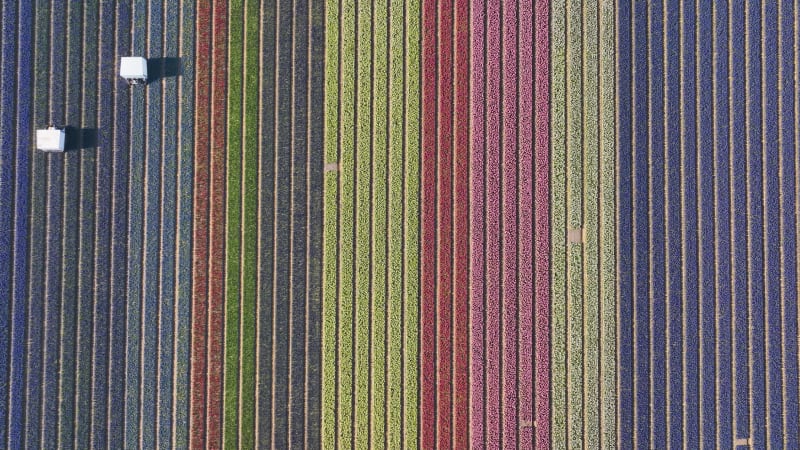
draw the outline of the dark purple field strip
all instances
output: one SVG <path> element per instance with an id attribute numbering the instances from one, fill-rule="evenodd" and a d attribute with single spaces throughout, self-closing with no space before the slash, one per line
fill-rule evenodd
<path id="1" fill-rule="evenodd" d="M 158 258 L 156 265 L 160 267 L 157 286 L 159 299 L 156 309 L 158 320 L 155 324 L 157 337 L 151 351 L 155 354 L 158 391 L 155 400 L 157 407 L 157 423 L 155 432 L 157 445 L 163 447 L 171 445 L 175 428 L 173 420 L 174 406 L 175 369 L 172 356 L 176 351 L 175 347 L 177 298 L 176 291 L 178 232 L 177 224 L 179 207 L 177 194 L 179 141 L 179 109 L 178 79 L 172 77 L 163 79 L 163 83 L 153 83 L 152 88 L 160 84 L 162 92 L 153 89 L 151 93 L 163 93 L 161 122 L 158 126 L 173 132 L 161 132 L 162 148 L 155 159 L 154 165 L 160 164 L 160 195 L 153 202 L 161 212 L 156 235 L 152 237 L 150 246 L 154 249 L 152 259 Z M 160 11 L 163 42 L 159 52 L 155 43 L 148 50 L 148 55 L 175 58 L 179 53 L 179 33 L 182 29 L 174 24 L 179 24 L 180 0 L 167 0 Z M 159 71 L 173 70 L 172 60 L 163 59 L 152 64 Z M 157 16 L 155 8 L 150 15 Z M 150 30 L 155 29 L 153 20 Z"/>
<path id="2" fill-rule="evenodd" d="M 12 64 L 4 64 L 0 76 L 3 88 L 0 101 L 0 142 L 2 149 L 0 156 L 0 210 L 0 230 L 12 230 L 13 225 L 14 175 L 15 170 L 13 146 L 15 138 L 14 134 L 15 116 L 15 100 L 17 77 Z M 10 298 L 13 288 L 13 233 L 2 233 L 0 240 L 0 261 L 4 262 L 0 269 L 0 298 L 5 299 Z M 16 59 L 16 42 L 14 38 L 16 31 L 16 4 L 2 8 L 2 49 L 0 54 L 5 62 Z M 3 323 L 0 339 L 4 349 L 9 347 L 9 323 Z M 2 320 L 9 321 L 11 303 L 3 304 Z M 2 389 L 7 389 L 8 379 L 8 367 L 4 367 L 0 374 L 3 378 Z M 7 418 L 8 411 L 3 411 L 3 419 Z M 7 360 L 1 364 L 8 364 Z"/>
<path id="3" fill-rule="evenodd" d="M 708 0 L 695 5 L 669 0 L 665 3 L 619 3 L 619 166 L 620 382 L 620 441 L 639 446 L 653 445 L 727 447 L 746 445 L 752 448 L 798 447 L 797 249 L 797 114 L 797 11 L 787 3 L 740 1 L 716 3 Z"/>
<path id="4" fill-rule="evenodd" d="M 129 208 L 129 165 L 131 156 L 129 151 L 116 151 L 113 155 L 110 184 L 112 193 L 111 206 L 111 260 L 110 289 L 111 293 L 109 351 L 110 357 L 109 380 L 126 380 L 128 358 L 126 354 L 128 337 L 128 275 L 127 264 L 129 256 L 128 236 Z M 131 94 L 120 86 L 123 81 L 109 77 L 117 72 L 117 60 L 120 56 L 131 54 L 132 36 L 128 33 L 120 33 L 116 31 L 130 29 L 133 11 L 131 3 L 121 3 L 115 8 L 109 6 L 101 11 L 104 18 L 102 23 L 108 23 L 111 28 L 107 41 L 114 46 L 104 51 L 113 61 L 107 68 L 107 75 L 102 79 L 103 92 L 113 93 L 113 102 L 105 103 L 105 113 L 100 118 L 113 128 L 113 135 L 102 134 L 114 148 L 131 149 Z M 111 447 L 120 447 L 124 445 L 126 434 L 127 413 L 131 408 L 127 401 L 127 383 L 116 382 L 109 385 L 109 405 L 125 405 L 125 407 L 109 408 L 109 419 L 108 442 Z"/>
<path id="5" fill-rule="evenodd" d="M 90 413 L 91 384 L 86 382 L 91 370 L 84 362 L 91 361 L 91 323 L 92 297 L 78 298 L 80 284 L 93 284 L 91 263 L 87 264 L 89 270 L 84 272 L 81 262 L 86 262 L 88 255 L 93 255 L 94 245 L 93 239 L 82 241 L 80 236 L 89 230 L 93 238 L 93 215 L 84 221 L 81 206 L 82 200 L 94 201 L 94 187 L 87 191 L 82 190 L 82 176 L 81 165 L 86 160 L 94 164 L 94 152 L 66 152 L 64 171 L 64 229 L 62 275 L 62 318 L 61 389 L 63 397 L 59 413 L 62 426 L 59 439 L 62 446 L 73 444 L 84 448 L 89 445 L 90 434 L 88 417 Z M 73 4 L 68 5 L 67 28 L 68 41 L 66 57 L 63 61 L 66 74 L 65 96 L 66 110 L 65 123 L 79 124 L 82 130 L 83 77 L 82 69 L 96 64 L 96 50 L 90 58 L 84 52 L 89 48 L 84 39 L 83 20 L 83 4 Z M 94 177 L 90 172 L 91 181 L 93 185 Z M 80 136 L 75 141 L 82 142 Z"/>
<path id="6" fill-rule="evenodd" d="M 546 2 L 476 2 L 472 11 L 472 85 L 471 238 L 472 242 L 471 279 L 471 442 L 474 447 L 484 447 L 549 445 L 549 265 L 547 256 L 549 249 L 548 207 L 549 203 L 548 76 L 548 10 Z"/>
<path id="7" fill-rule="evenodd" d="M 19 112 L 30 111 L 30 90 L 25 88 L 30 84 L 30 69 L 17 74 L 14 63 L 5 63 L 0 74 L 0 202 L 0 247 L 0 343 L 4 355 L 0 360 L 0 397 L 4 400 L 0 408 L 0 446 L 18 440 L 24 431 L 24 352 L 20 345 L 24 341 L 26 316 L 24 296 L 16 293 L 25 290 L 24 261 L 17 258 L 14 249 L 26 250 L 25 218 L 20 218 L 14 208 L 21 194 L 25 194 L 28 174 L 28 157 L 15 150 L 21 145 L 25 145 L 28 139 L 29 124 L 15 119 Z M 32 35 L 29 31 L 17 26 L 30 26 L 30 7 L 18 9 L 16 5 L 4 5 L 2 11 L 1 60 L 27 63 L 30 68 Z"/>
<path id="8" fill-rule="evenodd" d="M 43 193 L 46 197 L 46 207 L 43 212 L 46 219 L 46 228 L 42 236 L 46 236 L 46 258 L 42 263 L 46 265 L 45 280 L 45 345 L 44 381 L 46 390 L 43 396 L 43 420 L 42 443 L 59 442 L 59 432 L 61 404 L 59 392 L 61 388 L 60 379 L 63 329 L 62 324 L 63 310 L 69 313 L 70 304 L 65 308 L 62 304 L 62 296 L 64 240 L 64 158 L 60 155 L 47 155 L 46 162 L 48 169 L 47 184 Z M 40 94 L 48 97 L 47 122 L 61 125 L 65 123 L 65 88 L 66 78 L 64 70 L 66 51 L 66 15 L 67 5 L 66 1 L 53 1 L 50 5 L 50 31 L 49 76 L 46 87 L 50 92 Z M 52 70 L 58 66 L 60 70 Z"/>
<path id="9" fill-rule="evenodd" d="M 16 439 L 24 439 L 26 414 L 25 403 L 27 393 L 26 374 L 26 360 L 27 354 L 24 343 L 29 324 L 33 322 L 28 314 L 28 302 L 20 301 L 27 296 L 28 285 L 27 270 L 27 259 L 29 240 L 28 232 L 29 218 L 22 212 L 27 212 L 29 206 L 30 178 L 30 153 L 18 150 L 31 146 L 31 123 L 25 119 L 31 116 L 33 103 L 33 32 L 34 20 L 33 5 L 29 3 L 21 3 L 18 10 L 17 20 L 18 32 L 17 65 L 16 136 L 16 150 L 14 217 L 14 259 L 13 266 L 14 274 L 13 291 L 14 305 L 11 318 L 13 322 L 11 348 L 11 373 L 9 386 L 11 395 L 10 410 L 9 444 Z M 6 148 L 4 144 L 0 148 Z"/>
<path id="10" fill-rule="evenodd" d="M 141 190 L 142 207 L 135 212 L 142 216 L 143 228 L 141 245 L 142 259 L 140 265 L 142 273 L 141 339 L 140 384 L 151 388 L 141 390 L 140 447 L 155 448 L 159 415 L 157 402 L 159 373 L 158 368 L 160 315 L 159 306 L 170 306 L 169 298 L 162 297 L 160 291 L 160 223 L 162 214 L 160 206 L 161 190 L 161 154 L 166 154 L 161 129 L 164 118 L 162 91 L 163 83 L 152 83 L 147 88 L 145 98 L 147 116 L 141 128 L 134 117 L 134 129 L 143 130 L 144 146 L 141 151 L 142 165 L 142 185 L 131 184 L 130 190 Z M 164 37 L 163 16 L 164 1 L 148 3 L 144 18 L 135 22 L 135 36 L 141 21 L 146 23 L 143 33 L 156 38 L 147 40 L 144 49 L 135 53 L 153 58 L 163 55 L 163 41 Z M 174 209 L 174 204 L 167 207 Z"/>
<path id="11" fill-rule="evenodd" d="M 162 330 L 160 341 L 173 340 L 171 349 L 165 344 L 160 351 L 161 394 L 159 428 L 160 432 L 159 443 L 166 445 L 171 441 L 175 447 L 188 447 L 189 417 L 192 281 L 193 187 L 194 131 L 194 66 L 189 62 L 194 60 L 195 36 L 195 3 L 170 0 L 167 4 L 165 23 L 165 57 L 163 71 L 165 75 L 180 74 L 176 77 L 164 78 L 168 114 L 177 115 L 165 123 L 165 129 L 176 129 L 175 143 L 170 140 L 170 146 L 175 145 L 175 156 L 164 155 L 164 162 L 167 172 L 164 179 L 167 194 L 162 201 L 165 219 L 162 223 L 162 242 L 169 250 L 162 258 L 162 291 L 173 297 L 173 331 L 169 333 Z M 166 329 L 170 322 L 162 319 Z M 174 26 L 180 22 L 180 28 Z M 173 133 L 166 132 L 167 137 Z"/>
<path id="12" fill-rule="evenodd" d="M 77 342 L 78 333 L 77 326 L 79 307 L 86 303 L 77 298 L 77 287 L 79 276 L 78 265 L 80 249 L 79 234 L 82 227 L 79 205 L 81 194 L 79 186 L 80 176 L 79 168 L 83 153 L 65 152 L 62 158 L 52 158 L 51 164 L 60 159 L 60 168 L 63 184 L 59 188 L 63 191 L 62 204 L 62 222 L 51 226 L 60 228 L 62 233 L 60 270 L 62 275 L 60 283 L 53 279 L 55 285 L 60 285 L 60 296 L 61 322 L 59 366 L 59 393 L 61 397 L 58 410 L 59 420 L 58 444 L 63 447 L 79 441 L 85 441 L 84 436 L 78 436 L 78 430 L 76 399 L 79 392 L 76 382 Z M 81 101 L 81 59 L 83 55 L 82 4 L 64 2 L 64 5 L 53 4 L 60 17 L 52 34 L 64 44 L 64 53 L 53 55 L 53 66 L 60 66 L 63 77 L 59 93 L 63 95 L 56 104 L 58 110 L 51 109 L 51 114 L 61 118 L 58 122 L 65 125 L 81 123 L 80 113 Z M 52 265 L 56 261 L 47 261 Z"/>
<path id="13" fill-rule="evenodd" d="M 4 64 L 0 77 L 0 86 L 2 90 L 0 101 L 0 230 L 4 231 L 0 237 L 0 346 L 6 356 L 10 352 L 12 335 L 11 326 L 12 307 L 11 296 L 13 288 L 13 217 L 14 174 L 15 170 L 13 146 L 14 122 L 13 116 L 15 103 L 12 98 L 15 93 L 16 77 L 11 64 Z M 0 442 L 5 444 L 8 438 L 9 406 L 5 399 L 9 398 L 10 390 L 10 381 L 11 359 L 4 356 L 0 361 L 0 396 L 3 400 L 0 410 Z M 7 21 L 7 14 L 13 19 L 15 11 L 6 6 L 2 11 L 2 36 L 0 36 L 1 53 L 3 61 L 14 60 L 16 51 L 12 35 L 16 32 L 13 22 Z"/>
<path id="14" fill-rule="evenodd" d="M 186 12 L 192 24 L 192 4 L 179 9 L 175 0 L 171 14 L 144 1 L 132 5 L 92 1 L 83 3 L 55 1 L 3 6 L 3 52 L 4 70 L 0 80 L 16 108 L 0 108 L 3 130 L 12 129 L 13 142 L 0 135 L 2 148 L 15 157 L 6 164 L 6 153 L 0 154 L 1 194 L 16 196 L 9 219 L 14 231 L 3 234 L 13 240 L 9 263 L 13 291 L 0 293 L 9 308 L 9 340 L 4 342 L 12 366 L 1 373 L 12 377 L 11 391 L 2 393 L 2 440 L 8 447 L 39 447 L 47 443 L 67 447 L 122 447 L 124 437 L 131 443 L 171 445 L 186 446 L 188 400 L 185 393 L 188 382 L 189 266 L 184 245 L 182 258 L 176 254 L 177 242 L 185 242 L 191 219 L 190 202 L 162 201 L 165 196 L 175 197 L 183 182 L 191 182 L 191 171 L 170 177 L 154 176 L 146 184 L 159 195 L 144 197 L 144 177 L 129 179 L 128 173 L 146 170 L 144 135 L 159 139 L 148 143 L 153 155 L 158 155 L 149 167 L 176 170 L 178 128 L 184 121 L 176 116 L 178 98 L 192 97 L 192 90 L 177 90 L 178 79 L 154 81 L 168 86 L 152 94 L 166 102 L 154 115 L 144 100 L 143 89 L 132 96 L 130 87 L 117 75 L 119 56 L 130 56 L 131 33 L 118 33 L 119 28 L 129 30 L 135 19 L 149 15 L 148 21 L 137 21 L 134 29 L 144 42 L 157 42 L 154 58 L 170 50 L 176 58 L 181 26 L 165 32 L 161 19 L 173 22 Z M 67 152 L 48 154 L 34 149 L 34 130 L 52 123 L 67 126 Z M 143 233 L 142 209 L 136 201 L 155 208 L 148 217 L 168 218 Z M 175 300 L 162 302 L 159 282 L 178 294 Z M 152 358 L 149 369 L 139 365 L 139 355 Z M 191 143 L 183 145 L 182 159 L 191 158 Z M 141 265 L 149 250 L 153 264 Z M 5 178 L 16 185 L 6 190 Z M 180 112 L 194 114 L 190 106 Z"/>
<path id="15" fill-rule="evenodd" d="M 257 322 L 258 326 L 257 370 L 258 376 L 256 388 L 256 427 L 258 431 L 256 439 L 257 445 L 262 448 L 267 447 L 273 442 L 273 412 L 277 406 L 273 400 L 273 383 L 276 379 L 273 374 L 274 359 L 265 356 L 273 353 L 273 335 L 274 325 L 273 318 L 275 306 L 272 300 L 275 280 L 275 201 L 274 188 L 277 176 L 275 172 L 276 136 L 276 112 L 275 103 L 278 95 L 276 88 L 277 67 L 275 67 L 279 30 L 276 14 L 273 12 L 277 1 L 270 0 L 262 17 L 261 32 L 262 39 L 259 62 L 261 67 L 274 67 L 274 70 L 262 70 L 260 79 L 261 83 L 259 105 L 263 125 L 259 137 L 260 154 L 259 183 L 259 190 L 270 194 L 259 196 L 259 238 L 258 243 L 259 253 L 258 294 L 259 302 Z"/>
<path id="16" fill-rule="evenodd" d="M 96 245 L 94 255 L 94 283 L 91 288 L 96 298 L 93 313 L 95 328 L 93 339 L 94 350 L 89 363 L 95 374 L 92 378 L 92 393 L 90 400 L 95 403 L 89 422 L 92 428 L 92 444 L 99 446 L 110 446 L 120 428 L 111 424 L 119 421 L 120 413 L 109 407 L 110 402 L 121 398 L 111 393 L 116 383 L 111 382 L 108 376 L 96 376 L 96 374 L 112 374 L 111 369 L 116 371 L 115 362 L 111 360 L 114 347 L 111 336 L 118 337 L 119 333 L 112 333 L 112 324 L 117 324 L 120 319 L 112 316 L 111 278 L 112 268 L 112 195 L 113 153 L 100 150 L 95 158 L 96 190 L 95 205 L 96 209 L 95 224 Z M 98 59 L 93 68 L 101 74 L 100 78 L 85 77 L 85 83 L 92 85 L 83 89 L 88 92 L 98 92 L 95 105 L 84 105 L 84 120 L 89 128 L 113 130 L 114 110 L 113 106 L 114 100 L 112 82 L 115 78 L 113 20 L 114 16 L 110 5 L 104 4 L 99 8 L 87 7 L 87 14 L 95 14 L 86 19 L 87 23 L 98 23 L 100 27 L 96 50 Z M 98 136 L 97 145 L 100 149 L 112 148 L 113 133 L 104 133 Z"/>
<path id="17" fill-rule="evenodd" d="M 305 366 L 303 383 L 304 401 L 304 418 L 295 422 L 304 428 L 303 445 L 307 448 L 315 448 L 322 444 L 321 428 L 322 416 L 322 302 L 323 276 L 324 171 L 325 155 L 324 134 L 325 68 L 325 2 L 315 0 L 308 5 L 308 84 L 303 97 L 307 111 L 307 122 L 308 144 L 305 178 L 307 198 L 299 198 L 298 203 L 305 204 L 307 242 L 305 252 L 306 267 L 299 267 L 298 272 L 305 275 L 307 284 L 305 292 L 297 296 L 299 301 L 306 301 L 305 324 L 305 347 L 296 360 L 302 360 Z"/>
<path id="18" fill-rule="evenodd" d="M 290 386 L 292 372 L 290 353 L 291 326 L 291 265 L 293 260 L 291 232 L 292 226 L 292 184 L 280 181 L 289 179 L 292 171 L 292 154 L 293 104 L 292 100 L 293 80 L 292 40 L 286 38 L 293 34 L 293 13 L 292 2 L 288 0 L 276 0 L 275 20 L 276 24 L 276 59 L 274 64 L 275 78 L 275 129 L 273 172 L 276 183 L 272 189 L 274 214 L 272 226 L 274 232 L 272 245 L 273 267 L 271 302 L 272 360 L 272 372 L 269 376 L 273 383 L 271 395 L 271 435 L 272 445 L 278 447 L 288 447 L 292 441 L 289 433 L 292 429 Z"/>
<path id="19" fill-rule="evenodd" d="M 146 299 L 144 285 L 144 270 L 143 247 L 145 220 L 144 197 L 147 180 L 145 178 L 145 156 L 147 152 L 148 137 L 146 109 L 147 90 L 130 89 L 130 123 L 120 125 L 129 127 L 129 155 L 127 171 L 128 222 L 127 227 L 127 288 L 126 327 L 125 416 L 124 443 L 127 448 L 137 447 L 148 437 L 144 429 L 153 415 L 153 409 L 148 409 L 146 418 L 143 415 L 146 399 L 139 388 L 145 381 L 143 378 L 148 375 L 141 370 L 146 356 L 143 351 L 143 304 Z M 131 5 L 131 21 L 129 27 L 132 33 L 130 51 L 131 55 L 146 55 L 148 40 L 143 38 L 147 36 L 148 16 L 148 0 L 132 0 Z"/>
<path id="20" fill-rule="evenodd" d="M 75 379 L 76 387 L 75 448 L 87 448 L 91 446 L 93 417 L 97 418 L 97 424 L 104 423 L 93 409 L 92 399 L 94 394 L 99 399 L 104 399 L 108 380 L 104 377 L 93 377 L 93 356 L 107 360 L 105 337 L 108 329 L 107 296 L 94 301 L 93 294 L 95 287 L 95 257 L 99 244 L 95 238 L 98 211 L 96 207 L 98 195 L 96 189 L 98 152 L 89 152 L 78 160 L 79 206 L 79 217 L 80 223 L 78 239 L 77 260 L 79 274 L 77 290 L 78 303 L 77 322 L 76 371 Z M 76 90 L 81 93 L 75 114 L 82 128 L 97 129 L 97 124 L 99 47 L 99 40 L 84 38 L 82 52 L 75 63 L 81 71 Z M 76 21 L 86 23 L 98 23 L 99 9 L 96 4 L 86 1 Z M 88 146 L 88 137 L 80 136 L 81 146 Z M 98 403 L 104 416 L 107 412 L 106 404 Z"/>
<path id="21" fill-rule="evenodd" d="M 781 177 L 779 182 L 780 236 L 781 252 L 780 256 L 781 302 L 783 344 L 783 391 L 782 396 L 784 407 L 783 416 L 784 432 L 787 437 L 784 441 L 785 447 L 800 446 L 800 359 L 800 351 L 798 347 L 798 311 L 798 236 L 798 216 L 800 161 L 797 154 L 797 145 L 800 116 L 797 109 L 800 99 L 798 84 L 800 65 L 798 58 L 799 30 L 795 29 L 800 11 L 797 4 L 782 3 L 778 11 L 780 33 L 778 50 L 780 75 L 777 81 L 780 94 L 778 109 Z M 731 339 L 730 332 L 721 334 L 721 339 Z M 722 66 L 718 71 L 724 72 L 729 66 Z M 726 188 L 730 185 L 721 184 L 719 188 Z M 718 94 L 727 93 L 723 87 Z"/>
<path id="22" fill-rule="evenodd" d="M 29 317 L 36 317 L 41 319 L 29 321 L 27 371 L 26 383 L 28 392 L 25 421 L 27 426 L 25 438 L 26 444 L 35 447 L 41 446 L 43 430 L 45 387 L 44 381 L 45 377 L 44 366 L 45 361 L 44 338 L 46 332 L 45 285 L 46 238 L 30 240 L 27 267 L 29 282 L 28 289 L 29 299 Z M 34 57 L 34 104 L 32 122 L 29 126 L 31 135 L 36 124 L 33 117 L 47 117 L 48 97 L 49 45 L 49 11 L 44 6 L 35 10 Z M 29 235 L 46 236 L 46 209 L 47 156 L 40 152 L 31 152 L 30 197 L 30 224 Z"/>
<path id="23" fill-rule="evenodd" d="M 171 337 L 171 318 L 174 304 L 169 293 L 161 291 L 161 277 L 174 267 L 161 264 L 161 255 L 174 262 L 174 239 L 170 236 L 174 231 L 174 224 L 168 235 L 161 235 L 161 220 L 169 210 L 175 211 L 174 201 L 165 199 L 162 212 L 162 199 L 164 195 L 164 182 L 169 179 L 174 180 L 174 174 L 164 178 L 162 173 L 165 169 L 162 157 L 175 157 L 175 147 L 166 145 L 169 140 L 174 142 L 176 129 L 174 113 L 171 122 L 164 104 L 176 101 L 174 89 L 170 98 L 163 97 L 165 85 L 170 81 L 149 84 L 146 94 L 147 119 L 144 158 L 143 209 L 144 223 L 143 244 L 143 270 L 142 339 L 141 384 L 154 388 L 141 390 L 142 411 L 153 411 L 141 417 L 141 446 L 154 448 L 163 437 L 168 443 L 171 430 L 168 417 L 164 418 L 163 413 L 171 414 L 171 408 L 163 409 L 160 401 L 163 397 L 162 387 L 168 389 L 169 395 L 165 401 L 171 401 L 171 377 L 164 377 L 161 371 L 159 352 L 165 350 L 172 354 L 171 341 L 162 342 L 161 334 L 168 330 Z M 164 56 L 164 41 L 166 34 L 164 23 L 164 2 L 153 2 L 148 5 L 147 16 L 147 34 L 158 38 L 147 40 L 147 47 L 143 54 L 152 59 Z M 163 133 L 161 128 L 172 124 L 171 133 Z M 161 65 L 157 60 L 151 60 L 151 67 Z M 171 369 L 171 364 L 164 360 L 167 370 Z"/>

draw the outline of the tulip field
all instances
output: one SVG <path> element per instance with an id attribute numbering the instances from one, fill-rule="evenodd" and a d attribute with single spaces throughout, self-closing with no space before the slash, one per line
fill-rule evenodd
<path id="1" fill-rule="evenodd" d="M 654 0 L 646 2 L 599 0 L 30 0 L 0 4 L 0 447 L 17 448 L 800 448 L 800 357 L 798 293 L 800 174 L 800 11 L 796 2 Z M 133 56 L 147 58 L 148 82 L 132 85 L 120 76 L 120 59 Z M 51 126 L 64 130 L 65 150 L 49 152 L 36 141 L 37 131 Z"/>

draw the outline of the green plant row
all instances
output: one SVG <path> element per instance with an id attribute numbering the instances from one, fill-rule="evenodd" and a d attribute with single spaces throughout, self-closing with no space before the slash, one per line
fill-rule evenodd
<path id="1" fill-rule="evenodd" d="M 256 356 L 258 243 L 259 153 L 259 109 L 260 6 L 257 0 L 232 0 L 229 5 L 228 56 L 226 197 L 225 344 L 223 446 L 230 447 L 254 448 L 256 423 Z"/>

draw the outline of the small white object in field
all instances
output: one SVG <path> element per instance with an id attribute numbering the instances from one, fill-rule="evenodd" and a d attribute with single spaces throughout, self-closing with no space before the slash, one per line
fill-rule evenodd
<path id="1" fill-rule="evenodd" d="M 122 57 L 120 64 L 120 76 L 126 79 L 131 84 L 143 84 L 147 82 L 148 75 L 147 68 L 147 60 L 142 57 Z"/>
<path id="2" fill-rule="evenodd" d="M 65 130 L 62 128 L 58 128 L 50 125 L 47 129 L 41 129 L 36 131 L 36 145 L 39 150 L 51 152 L 63 152 L 65 149 Z"/>

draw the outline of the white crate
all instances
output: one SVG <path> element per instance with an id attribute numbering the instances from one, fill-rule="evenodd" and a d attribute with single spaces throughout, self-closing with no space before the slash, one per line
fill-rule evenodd
<path id="1" fill-rule="evenodd" d="M 147 65 L 147 60 L 142 57 L 122 57 L 120 63 L 120 76 L 126 79 L 130 84 L 146 83 L 148 78 Z"/>
<path id="2" fill-rule="evenodd" d="M 36 131 L 36 145 L 39 150 L 51 152 L 63 152 L 65 149 L 65 131 L 66 130 L 51 126 L 46 129 L 41 129 Z"/>

